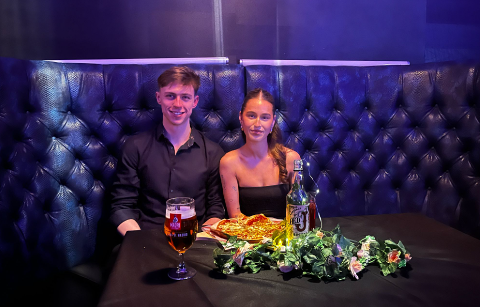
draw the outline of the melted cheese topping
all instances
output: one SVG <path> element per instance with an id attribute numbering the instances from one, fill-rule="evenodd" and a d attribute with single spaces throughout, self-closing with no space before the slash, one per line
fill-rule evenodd
<path id="1" fill-rule="evenodd" d="M 282 226 L 279 224 L 273 222 L 264 215 L 263 214 L 259 214 L 251 216 L 243 216 L 236 219 L 226 219 L 219 222 L 215 229 L 231 236 L 236 236 L 240 239 L 245 240 L 260 240 L 264 237 L 272 237 L 274 230 L 281 230 Z"/>

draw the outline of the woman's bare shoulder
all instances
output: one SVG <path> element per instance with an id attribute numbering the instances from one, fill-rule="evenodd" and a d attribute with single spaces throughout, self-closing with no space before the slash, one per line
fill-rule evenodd
<path id="1" fill-rule="evenodd" d="M 238 150 L 233 150 L 225 154 L 220 161 L 220 164 L 225 166 L 229 166 L 234 165 L 238 162 L 239 156 L 239 150 L 237 149 Z"/>
<path id="2" fill-rule="evenodd" d="M 286 158 L 287 162 L 290 161 L 297 160 L 301 159 L 300 155 L 294 150 L 290 149 L 285 147 Z"/>

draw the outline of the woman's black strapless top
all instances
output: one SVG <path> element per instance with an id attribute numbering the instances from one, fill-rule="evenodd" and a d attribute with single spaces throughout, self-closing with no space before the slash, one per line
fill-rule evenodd
<path id="1" fill-rule="evenodd" d="M 262 213 L 266 216 L 275 218 L 284 219 L 286 215 L 286 196 L 289 191 L 289 184 L 280 184 L 276 185 L 259 187 L 239 187 L 239 197 L 240 209 L 243 214 L 249 216 Z"/>

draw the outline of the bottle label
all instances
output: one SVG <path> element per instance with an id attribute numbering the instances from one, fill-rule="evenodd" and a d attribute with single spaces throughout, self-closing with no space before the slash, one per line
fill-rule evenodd
<path id="1" fill-rule="evenodd" d="M 292 226 L 293 236 L 297 236 L 301 234 L 309 232 L 309 205 L 298 205 L 288 204 L 287 218 L 287 222 Z"/>

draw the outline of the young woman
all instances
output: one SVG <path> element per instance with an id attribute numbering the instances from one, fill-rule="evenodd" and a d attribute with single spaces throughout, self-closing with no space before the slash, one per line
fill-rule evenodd
<path id="1" fill-rule="evenodd" d="M 249 92 L 245 98 L 239 116 L 242 132 L 246 142 L 243 146 L 236 150 L 227 153 L 220 161 L 220 172 L 225 200 L 229 217 L 235 217 L 242 214 L 249 216 L 262 213 L 268 217 L 285 218 L 286 212 L 286 198 L 293 180 L 293 161 L 300 158 L 298 153 L 281 145 L 281 132 L 276 122 L 276 117 L 274 111 L 274 100 L 272 94 L 262 89 L 258 88 Z"/>

